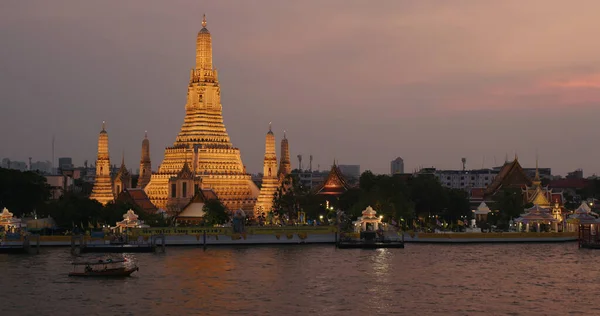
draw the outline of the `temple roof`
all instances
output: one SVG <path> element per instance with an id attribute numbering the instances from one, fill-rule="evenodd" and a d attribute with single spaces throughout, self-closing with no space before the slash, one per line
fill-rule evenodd
<path id="1" fill-rule="evenodd" d="M 186 160 L 181 170 L 178 174 L 177 177 L 180 179 L 192 179 L 193 177 L 193 173 L 190 168 Z"/>
<path id="2" fill-rule="evenodd" d="M 326 180 L 325 181 L 322 186 L 321 186 L 316 190 L 316 194 L 323 195 L 340 195 L 347 191 L 350 187 L 344 177 L 341 171 L 338 166 L 334 162 Z"/>
<path id="3" fill-rule="evenodd" d="M 519 163 L 517 157 L 513 161 L 505 163 L 498 174 L 494 179 L 492 183 L 488 186 L 485 192 L 486 195 L 492 195 L 494 194 L 503 187 L 517 187 L 530 186 L 532 185 L 532 181 L 527 175 Z"/>
<path id="4" fill-rule="evenodd" d="M 127 188 L 118 195 L 117 200 L 119 201 L 132 203 L 138 206 L 143 211 L 147 213 L 153 214 L 157 212 L 158 210 L 154 204 L 150 200 L 144 189 Z"/>
<path id="5" fill-rule="evenodd" d="M 212 200 L 218 199 L 214 191 L 207 189 L 200 189 L 194 196 L 187 205 L 182 208 L 182 212 L 176 217 L 181 218 L 192 218 L 203 217 L 205 213 L 203 209 L 204 206 L 207 201 Z"/>

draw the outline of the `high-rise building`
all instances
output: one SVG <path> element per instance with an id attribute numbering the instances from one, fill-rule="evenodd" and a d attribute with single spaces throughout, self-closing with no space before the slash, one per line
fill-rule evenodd
<path id="1" fill-rule="evenodd" d="M 165 149 L 164 159 L 156 173 L 152 174 L 150 182 L 145 189 L 152 202 L 159 208 L 164 208 L 168 211 L 175 211 L 176 206 L 171 210 L 168 204 L 168 196 L 179 196 L 176 185 L 169 185 L 169 181 L 177 178 L 187 161 L 194 180 L 194 184 L 200 189 L 212 189 L 216 194 L 218 198 L 229 210 L 241 209 L 252 212 L 259 192 L 258 187 L 253 183 L 242 162 L 240 151 L 231 142 L 223 122 L 220 88 L 217 70 L 213 68 L 212 59 L 212 44 L 211 35 L 206 27 L 206 18 L 202 22 L 202 29 L 198 32 L 196 42 L 196 63 L 195 68 L 191 69 L 185 108 L 186 113 L 183 124 L 173 146 Z"/>
<path id="2" fill-rule="evenodd" d="M 392 161 L 391 162 L 391 174 L 403 174 L 404 172 L 404 162 L 402 158 L 400 157 L 398 157 Z"/>
<path id="3" fill-rule="evenodd" d="M 140 164 L 138 184 L 138 188 L 144 189 L 150 181 L 152 172 L 151 169 L 151 163 L 149 147 L 149 142 L 146 131 L 144 139 L 142 142 L 142 148 Z"/>
<path id="4" fill-rule="evenodd" d="M 98 140 L 98 150 L 96 164 L 96 172 L 94 184 L 90 198 L 98 201 L 104 205 L 111 201 L 115 200 L 114 199 L 111 177 L 111 171 L 108 140 L 108 135 L 105 129 L 105 123 L 103 122 L 101 131 Z"/>
<path id="5" fill-rule="evenodd" d="M 275 148 L 275 138 L 270 125 L 269 130 L 266 135 L 265 146 L 265 151 L 263 167 L 263 175 L 261 189 L 254 210 L 254 215 L 257 217 L 264 213 L 265 215 L 272 210 L 274 197 L 279 185 L 279 181 L 276 170 L 277 170 L 277 160 Z"/>
<path id="6" fill-rule="evenodd" d="M 360 169 L 360 165 L 338 165 L 339 169 L 346 178 L 347 179 L 353 179 L 355 180 L 360 178 L 361 173 Z"/>

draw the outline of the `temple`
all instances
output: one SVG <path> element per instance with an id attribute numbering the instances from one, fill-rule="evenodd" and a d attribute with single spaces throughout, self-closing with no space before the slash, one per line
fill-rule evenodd
<path id="1" fill-rule="evenodd" d="M 529 204 L 538 205 L 545 208 L 551 208 L 558 204 L 561 208 L 563 204 L 563 196 L 562 192 L 555 192 L 546 186 L 542 185 L 536 159 L 536 174 L 533 180 L 529 178 L 519 163 L 517 155 L 512 162 L 506 162 L 492 182 L 488 187 L 483 190 L 471 190 L 471 202 L 475 203 L 488 202 L 492 202 L 494 196 L 504 188 L 520 189 L 523 194 L 523 204 Z"/>
<path id="2" fill-rule="evenodd" d="M 96 172 L 94 184 L 90 198 L 91 199 L 95 199 L 103 205 L 107 204 L 109 202 L 114 200 L 114 195 L 110 171 L 110 162 L 108 142 L 108 135 L 105 129 L 105 123 L 103 122 L 101 131 L 99 135 L 98 144 L 98 150 L 96 164 Z"/>
<path id="3" fill-rule="evenodd" d="M 265 216 L 272 210 L 274 197 L 279 187 L 280 182 L 276 171 L 277 169 L 277 160 L 275 148 L 275 137 L 269 124 L 269 130 L 266 135 L 265 146 L 265 151 L 263 167 L 263 173 L 261 189 L 254 210 L 254 217 Z"/>
<path id="4" fill-rule="evenodd" d="M 142 142 L 142 148 L 140 164 L 139 175 L 137 187 L 143 189 L 145 188 L 150 181 L 151 176 L 152 172 L 151 161 L 150 157 L 149 142 L 146 131 L 144 139 Z"/>
<path id="5" fill-rule="evenodd" d="M 230 210 L 240 209 L 253 211 L 259 191 L 243 165 L 239 149 L 233 146 L 223 123 L 222 108 L 220 97 L 220 89 L 217 70 L 212 67 L 212 44 L 211 35 L 206 27 L 206 17 L 202 23 L 202 29 L 198 32 L 196 42 L 196 67 L 191 70 L 188 88 L 184 122 L 173 146 L 165 149 L 164 159 L 157 172 L 153 174 L 145 190 L 155 206 L 177 213 L 181 211 L 182 203 L 169 203 L 169 198 L 190 197 L 199 189 L 212 189 L 224 205 Z M 177 185 L 179 177 L 185 177 L 184 181 Z"/>
<path id="6" fill-rule="evenodd" d="M 278 174 L 280 181 L 286 176 L 291 173 L 291 164 L 290 157 L 289 144 L 288 140 L 286 136 L 286 132 L 284 131 L 283 135 L 283 139 L 281 141 L 281 150 L 280 155 L 281 155 L 279 167 Z"/>
<path id="7" fill-rule="evenodd" d="M 112 186 L 114 191 L 113 196 L 116 197 L 122 192 L 132 187 L 132 178 L 130 173 L 127 169 L 125 165 L 124 158 L 123 154 L 121 165 L 119 170 L 115 176 L 113 180 L 113 184 Z"/>
<path id="8" fill-rule="evenodd" d="M 338 197 L 348 190 L 350 187 L 344 177 L 341 171 L 334 160 L 334 162 L 328 175 L 326 179 L 323 184 L 316 189 L 316 194 L 328 196 L 333 197 Z"/>

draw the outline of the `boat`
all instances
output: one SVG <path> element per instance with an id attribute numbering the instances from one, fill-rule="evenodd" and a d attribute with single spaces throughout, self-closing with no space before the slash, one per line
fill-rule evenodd
<path id="1" fill-rule="evenodd" d="M 106 260 L 100 260 L 93 262 L 76 262 L 72 263 L 73 267 L 73 271 L 69 273 L 69 276 L 84 277 L 126 277 L 139 270 L 139 268 L 135 265 L 132 267 L 127 267 L 121 264 L 128 261 L 124 259 L 113 260 L 115 259 L 108 259 Z"/>

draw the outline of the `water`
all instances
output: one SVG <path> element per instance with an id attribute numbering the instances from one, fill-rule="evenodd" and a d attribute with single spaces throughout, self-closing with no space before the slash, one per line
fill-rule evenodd
<path id="1" fill-rule="evenodd" d="M 331 246 L 312 246 L 224 247 L 207 249 L 170 247 L 165 254 L 141 254 L 129 255 L 141 269 L 128 279 L 80 279 L 67 277 L 72 259 L 68 248 L 43 248 L 41 255 L 0 255 L 1 290 L 0 301 L 2 315 L 223 315 L 471 315 L 560 315 L 565 314 L 600 315 L 600 307 L 595 303 L 600 276 L 599 251 L 578 249 L 575 243 L 560 244 L 438 245 L 408 244 L 405 249 L 376 250 L 338 250 Z"/>

